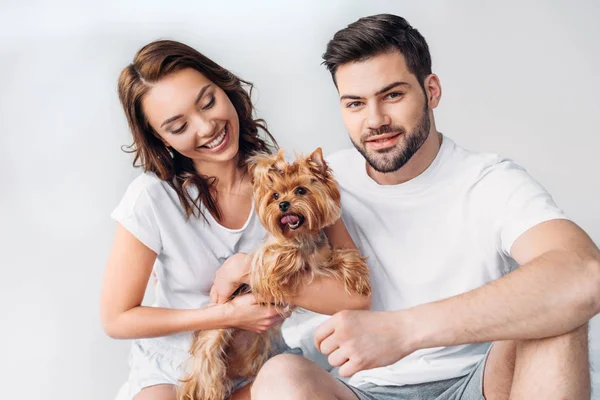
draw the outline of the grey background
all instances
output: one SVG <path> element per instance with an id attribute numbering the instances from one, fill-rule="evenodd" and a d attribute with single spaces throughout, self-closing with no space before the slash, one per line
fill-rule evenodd
<path id="1" fill-rule="evenodd" d="M 116 93 L 117 75 L 142 45 L 157 38 L 170 38 L 186 42 L 256 85 L 255 99 L 259 115 L 267 120 L 272 132 L 288 151 L 308 151 L 322 145 L 326 154 L 348 146 L 334 87 L 319 58 L 333 33 L 362 16 L 386 11 L 404 16 L 429 40 L 434 68 L 443 86 L 442 102 L 436 112 L 437 127 L 466 148 L 504 154 L 524 165 L 551 193 L 566 213 L 600 243 L 599 121 L 600 55 L 599 3 L 592 1 L 430 1 L 426 2 L 388 1 L 164 1 L 44 2 L 0 1 L 0 241 L 3 271 L 0 287 L 2 360 L 0 364 L 3 398 L 111 399 L 127 375 L 128 342 L 109 339 L 101 329 L 98 315 L 100 282 L 116 225 L 108 216 L 137 172 L 130 165 L 132 158 L 119 150 L 131 141 Z M 600 327 L 596 319 L 593 339 L 599 339 Z"/>

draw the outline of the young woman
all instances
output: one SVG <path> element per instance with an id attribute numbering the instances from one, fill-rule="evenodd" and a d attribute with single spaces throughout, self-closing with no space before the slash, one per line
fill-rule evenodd
<path id="1" fill-rule="evenodd" d="M 246 167 L 248 157 L 257 152 L 271 152 L 276 145 L 262 120 L 253 119 L 253 108 L 248 90 L 253 87 L 190 47 L 174 41 L 157 41 L 144 46 L 120 75 L 118 91 L 133 137 L 134 165 L 140 165 L 144 172 L 132 182 L 112 216 L 118 223 L 114 242 L 106 268 L 101 301 L 101 315 L 104 328 L 110 337 L 134 339 L 130 360 L 129 387 L 135 399 L 175 399 L 175 386 L 182 377 L 193 331 L 229 327 L 258 332 L 263 331 L 283 321 L 274 309 L 257 304 L 252 295 L 240 296 L 223 303 L 223 296 L 238 285 L 248 268 L 246 253 L 253 251 L 266 234 L 253 210 L 252 191 Z M 343 309 L 369 308 L 370 298 L 346 294 L 342 282 L 332 279 L 320 278 L 306 284 L 290 302 L 314 311 L 331 314 Z M 338 221 L 326 231 L 334 248 L 354 246 L 342 222 Z M 141 306 L 147 284 L 153 270 L 157 279 L 155 307 Z M 236 393 L 234 398 L 250 397 L 247 388 Z M 212 293 L 214 302 L 207 307 L 218 270 L 218 278 Z"/>

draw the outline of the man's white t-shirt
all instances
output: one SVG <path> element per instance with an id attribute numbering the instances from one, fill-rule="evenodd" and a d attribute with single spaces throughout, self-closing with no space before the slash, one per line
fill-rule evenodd
<path id="1" fill-rule="evenodd" d="M 458 146 L 444 135 L 439 153 L 428 169 L 412 180 L 398 185 L 379 185 L 367 175 L 365 158 L 354 149 L 340 151 L 326 158 L 341 188 L 343 219 L 362 255 L 368 257 L 373 291 L 373 310 L 400 310 L 450 297 L 475 289 L 512 271 L 517 265 L 510 255 L 511 246 L 522 233 L 542 222 L 565 217 L 546 190 L 521 167 L 512 161 L 493 154 L 473 153 Z M 367 382 L 379 385 L 404 385 L 443 380 L 466 375 L 486 353 L 490 343 L 422 349 L 389 366 L 360 372 L 350 379 L 351 384 L 359 386 Z"/>

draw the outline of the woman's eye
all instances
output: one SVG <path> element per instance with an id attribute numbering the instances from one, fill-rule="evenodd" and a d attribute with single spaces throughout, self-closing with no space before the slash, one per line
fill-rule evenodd
<path id="1" fill-rule="evenodd" d="M 274 199 L 277 200 L 279 199 L 279 195 L 278 193 L 274 193 L 273 196 Z"/>
<path id="2" fill-rule="evenodd" d="M 213 95 L 210 100 L 203 108 L 204 109 L 208 109 L 212 107 L 215 103 L 215 98 Z"/>
<path id="3" fill-rule="evenodd" d="M 302 187 L 298 187 L 296 190 L 296 194 L 299 195 L 303 195 L 307 193 L 306 189 Z"/>
<path id="4" fill-rule="evenodd" d="M 179 128 L 170 132 L 173 134 L 178 134 L 183 132 L 187 127 L 187 122 L 186 122 Z"/>

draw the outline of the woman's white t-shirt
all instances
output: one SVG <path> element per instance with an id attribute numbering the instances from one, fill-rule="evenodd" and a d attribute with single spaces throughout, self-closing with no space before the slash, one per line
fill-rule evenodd
<path id="1" fill-rule="evenodd" d="M 254 251 L 265 237 L 266 232 L 256 215 L 253 207 L 244 225 L 239 229 L 228 229 L 219 224 L 205 207 L 201 208 L 206 218 L 193 216 L 188 219 L 176 193 L 167 183 L 151 173 L 143 173 L 130 184 L 123 198 L 111 216 L 145 245 L 157 254 L 154 269 L 158 283 L 155 290 L 155 307 L 182 309 L 196 309 L 204 307 L 209 301 L 209 292 L 217 271 L 228 257 L 236 253 Z M 135 340 L 130 361 L 133 370 L 139 364 L 144 364 L 136 358 L 152 358 L 156 368 L 161 369 L 160 362 L 166 362 L 173 366 L 172 371 L 179 370 L 180 365 L 187 357 L 192 335 L 190 332 L 156 338 Z"/>

